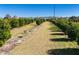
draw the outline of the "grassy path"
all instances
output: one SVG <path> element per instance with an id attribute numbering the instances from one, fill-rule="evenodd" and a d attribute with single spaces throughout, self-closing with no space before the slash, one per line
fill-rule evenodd
<path id="1" fill-rule="evenodd" d="M 53 46 L 51 50 L 50 48 L 48 51 L 48 54 L 59 55 L 69 55 L 78 54 L 79 56 L 79 49 L 75 48 L 77 47 L 77 45 L 76 41 L 71 41 L 73 40 L 69 39 L 67 35 L 65 35 L 62 31 L 61 33 L 61 29 L 60 29 L 56 26 L 53 24 L 52 24 L 51 28 L 50 28 L 52 32 L 51 31 L 51 36 L 52 36 L 50 40 L 51 41 Z"/>

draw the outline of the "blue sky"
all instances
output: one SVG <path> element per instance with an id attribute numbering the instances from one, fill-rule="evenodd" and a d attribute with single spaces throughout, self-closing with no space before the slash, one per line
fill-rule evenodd
<path id="1" fill-rule="evenodd" d="M 29 17 L 38 16 L 53 16 L 53 6 L 55 6 L 55 12 L 56 14 L 54 15 L 59 16 L 79 16 L 79 6 L 77 3 L 76 5 L 74 4 L 70 5 L 72 4 L 54 4 L 56 5 L 50 4 L 0 4 L 0 17 L 4 17 L 6 14 L 10 14 L 12 16 L 16 15 L 17 16 Z"/>
<path id="2" fill-rule="evenodd" d="M 56 16 L 79 16 L 79 4 L 63 4 L 59 5 L 60 4 L 56 5 L 55 6 L 55 10 Z"/>

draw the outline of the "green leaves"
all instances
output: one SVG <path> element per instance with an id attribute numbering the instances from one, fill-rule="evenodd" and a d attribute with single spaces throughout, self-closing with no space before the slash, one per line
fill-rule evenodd
<path id="1" fill-rule="evenodd" d="M 36 18 L 35 21 L 36 19 L 36 24 L 39 25 L 45 21 L 45 19 L 43 18 Z"/>
<path id="2" fill-rule="evenodd" d="M 21 18 L 12 18 L 10 24 L 12 29 L 13 28 L 20 27 L 24 25 L 29 24 L 33 22 L 33 19 L 29 18 L 23 18 L 19 17 Z"/>
<path id="3" fill-rule="evenodd" d="M 13 17 L 10 23 L 12 29 L 13 28 L 19 27 L 19 23 L 18 19 L 14 18 Z"/>
<path id="4" fill-rule="evenodd" d="M 67 34 L 70 39 L 75 40 L 77 39 L 75 38 L 79 38 L 79 25 L 74 23 L 74 22 L 69 21 L 65 19 L 59 19 L 57 20 L 51 21 L 56 25 L 61 29 L 63 29 L 61 30 L 65 32 L 65 34 Z"/>
<path id="5" fill-rule="evenodd" d="M 5 41 L 11 37 L 10 28 L 9 21 L 8 23 L 7 19 L 2 19 L 4 20 L 0 20 L 0 46 L 2 46 Z"/>
<path id="6" fill-rule="evenodd" d="M 33 22 L 33 19 L 31 18 L 19 18 L 15 17 L 11 18 L 7 17 L 9 18 L 6 17 L 0 20 L 0 46 L 2 46 L 5 42 L 6 41 L 11 37 L 11 35 L 10 30 L 14 28 L 23 26 L 24 25 L 29 24 Z"/>

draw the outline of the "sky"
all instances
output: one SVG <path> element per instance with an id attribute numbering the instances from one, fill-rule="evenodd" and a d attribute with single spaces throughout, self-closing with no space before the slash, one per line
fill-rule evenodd
<path id="1" fill-rule="evenodd" d="M 54 6 L 55 8 L 55 16 L 60 16 L 58 17 L 63 16 L 79 16 L 79 4 L 54 4 L 56 5 L 52 4 L 0 4 L 0 17 L 4 17 L 7 13 L 8 14 L 12 16 L 17 15 L 15 16 L 19 16 L 22 17 L 20 16 L 25 17 L 32 17 L 43 16 L 44 17 L 49 16 L 53 16 L 54 14 Z"/>
<path id="2" fill-rule="evenodd" d="M 79 4 L 59 4 L 61 5 L 58 4 L 56 5 L 55 6 L 55 15 L 58 16 L 79 16 Z"/>

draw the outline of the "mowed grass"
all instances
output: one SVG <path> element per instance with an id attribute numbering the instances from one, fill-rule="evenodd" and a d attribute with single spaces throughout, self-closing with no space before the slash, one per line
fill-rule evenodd
<path id="1" fill-rule="evenodd" d="M 60 29 L 56 26 L 54 24 L 50 23 L 50 25 L 53 25 L 48 29 L 52 31 L 52 32 L 56 32 L 56 31 L 60 32 L 62 30 Z"/>
<path id="2" fill-rule="evenodd" d="M 58 32 L 62 30 L 60 29 L 56 26 L 53 24 L 51 24 L 51 28 L 53 28 L 49 30 L 54 31 L 52 33 L 54 34 L 51 34 L 51 40 L 50 38 L 51 43 L 53 46 L 52 45 L 53 49 L 49 49 L 48 51 L 48 55 L 49 54 L 53 55 L 51 54 L 56 55 L 79 55 L 79 49 L 75 47 L 77 47 L 78 46 L 76 42 L 77 41 L 71 41 L 73 40 L 69 39 L 67 35 L 63 34 L 64 35 L 58 34 L 57 33 L 57 32 L 60 33 Z M 55 32 L 56 32 L 56 33 L 55 34 Z"/>

